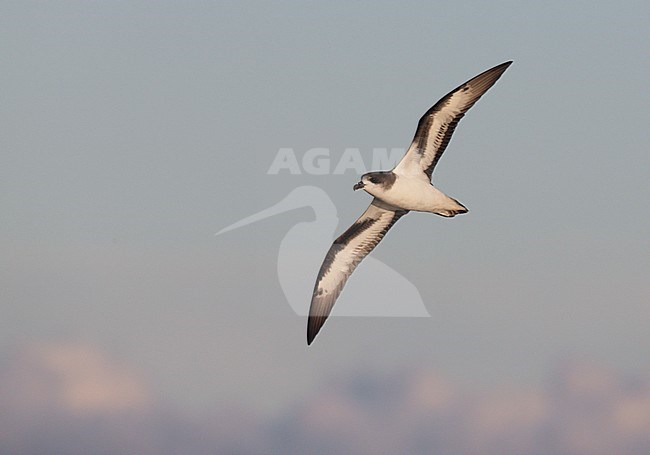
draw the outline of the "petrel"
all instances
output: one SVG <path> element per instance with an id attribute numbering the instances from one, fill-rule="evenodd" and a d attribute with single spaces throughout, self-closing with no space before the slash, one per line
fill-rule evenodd
<path id="1" fill-rule="evenodd" d="M 405 155 L 395 168 L 389 171 L 370 172 L 363 175 L 360 181 L 353 186 L 354 190 L 362 189 L 374 197 L 369 207 L 348 229 L 335 240 L 326 254 L 314 286 L 307 326 L 307 344 L 311 344 L 328 317 L 347 280 L 361 261 L 372 251 L 396 222 L 410 211 L 430 212 L 448 218 L 468 212 L 467 208 L 457 200 L 446 195 L 432 185 L 431 179 L 434 168 L 445 150 L 458 123 L 466 113 L 487 90 L 492 87 L 513 61 L 508 61 L 492 68 L 467 81 L 443 97 L 424 114 L 419 121 L 414 138 Z"/>

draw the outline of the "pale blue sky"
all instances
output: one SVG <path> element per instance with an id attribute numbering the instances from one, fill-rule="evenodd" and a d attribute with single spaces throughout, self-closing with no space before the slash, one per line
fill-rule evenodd
<path id="1" fill-rule="evenodd" d="M 478 388 L 507 383 L 534 385 L 545 382 L 551 368 L 568 358 L 594 361 L 630 376 L 648 373 L 650 317 L 650 216 L 649 50 L 648 2 L 348 2 L 20 2 L 0 2 L 1 99 L 0 174 L 2 318 L 0 324 L 0 354 L 27 343 L 72 339 L 92 343 L 141 368 L 162 400 L 185 410 L 205 410 L 225 403 L 259 412 L 278 412 L 315 393 L 327 378 L 343 378 L 361 371 L 390 371 L 427 365 L 460 382 Z M 266 175 L 278 149 L 291 146 L 299 155 L 314 147 L 329 147 L 333 162 L 350 146 L 370 154 L 373 147 L 407 147 L 420 115 L 451 88 L 506 59 L 515 63 L 462 121 L 434 176 L 434 183 L 470 208 L 468 215 L 448 220 L 416 213 L 400 222 L 374 254 L 416 284 L 433 318 L 418 319 L 347 318 L 330 321 L 311 349 L 305 346 L 305 320 L 294 315 L 282 296 L 276 273 L 277 246 L 290 227 L 313 216 L 305 208 L 217 238 L 212 234 L 225 226 L 276 203 L 300 184 L 323 188 L 337 205 L 341 231 L 368 205 L 368 196 L 351 190 L 357 175 Z"/>

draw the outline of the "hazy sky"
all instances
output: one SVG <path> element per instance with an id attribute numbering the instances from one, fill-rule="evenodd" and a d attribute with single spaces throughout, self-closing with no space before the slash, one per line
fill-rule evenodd
<path id="1" fill-rule="evenodd" d="M 21 357 L 26 350 L 69 349 L 102 354 L 79 355 L 81 363 L 102 355 L 135 368 L 157 401 L 192 416 L 226 408 L 274 419 L 303 402 L 336 393 L 327 387 L 360 375 L 432 370 L 456 386 L 473 390 L 545 386 L 560 365 L 589 362 L 627 378 L 644 378 L 650 370 L 650 214 L 649 43 L 650 8 L 646 2 L 331 2 L 4 2 L 0 2 L 0 122 L 1 297 L 0 348 L 6 377 L 20 382 L 23 362 L 49 362 L 50 354 Z M 370 197 L 350 189 L 359 177 L 352 170 L 342 175 L 266 174 L 280 148 L 292 148 L 299 160 L 310 148 L 328 148 L 333 168 L 347 148 L 357 148 L 370 161 L 373 148 L 408 147 L 419 116 L 448 91 L 481 71 L 510 59 L 515 63 L 462 121 L 434 176 L 434 183 L 470 209 L 467 215 L 450 219 L 415 213 L 401 220 L 373 254 L 407 278 L 418 288 L 432 318 L 337 318 L 329 321 L 311 348 L 305 344 L 306 321 L 290 310 L 277 279 L 278 245 L 292 226 L 315 217 L 306 207 L 215 238 L 215 231 L 272 205 L 303 184 L 322 188 L 336 204 L 341 232 L 363 211 Z"/>

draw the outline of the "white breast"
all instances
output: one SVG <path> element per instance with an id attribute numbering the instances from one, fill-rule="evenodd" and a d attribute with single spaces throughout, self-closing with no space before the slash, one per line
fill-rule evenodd
<path id="1" fill-rule="evenodd" d="M 446 206 L 448 203 L 449 198 L 430 184 L 428 180 L 420 178 L 415 178 L 407 176 L 397 175 L 397 179 L 389 190 L 385 191 L 380 190 L 377 192 L 373 191 L 372 194 L 382 200 L 397 207 L 408 210 L 431 212 Z"/>

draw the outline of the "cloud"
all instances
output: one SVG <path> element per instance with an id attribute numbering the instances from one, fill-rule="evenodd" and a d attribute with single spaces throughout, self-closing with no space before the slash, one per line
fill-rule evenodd
<path id="1" fill-rule="evenodd" d="M 278 431 L 273 451 L 285 453 L 323 452 L 340 451 L 353 454 L 380 453 L 527 454 L 552 453 L 577 454 L 646 453 L 650 452 L 650 380 L 625 381 L 608 370 L 590 364 L 578 362 L 565 365 L 558 369 L 547 387 L 531 388 L 503 387 L 485 391 L 474 391 L 456 384 L 431 370 L 410 371 L 399 376 L 358 377 L 331 386 L 328 391 L 295 410 Z"/>
<path id="2" fill-rule="evenodd" d="M 138 369 L 117 360 L 96 346 L 82 342 L 50 342 L 28 344 L 17 349 L 0 363 L 0 446 L 2 453 L 17 454 L 41 453 L 75 455 L 95 453 L 116 454 L 165 455 L 231 453 L 261 453 L 260 438 L 246 440 L 245 433 L 262 434 L 257 421 L 243 409 L 222 409 L 210 415 L 196 416 L 184 414 L 166 403 L 154 393 L 150 384 Z"/>
<path id="3" fill-rule="evenodd" d="M 141 378 L 91 345 L 69 342 L 52 344 L 31 344 L 14 353 L 10 362 L 9 368 L 4 369 L 1 379 L 4 386 L 0 394 L 0 401 L 11 407 L 18 408 L 25 412 L 36 412 L 53 408 L 74 414 L 112 413 L 145 409 L 152 404 L 152 397 L 148 388 Z"/>
<path id="4" fill-rule="evenodd" d="M 581 362 L 566 362 L 551 375 L 546 386 L 525 388 L 507 385 L 486 390 L 476 390 L 453 381 L 433 369 L 420 368 L 392 373 L 356 373 L 322 382 L 309 400 L 289 406 L 282 415 L 260 417 L 251 409 L 218 407 L 202 415 L 180 412 L 158 398 L 141 373 L 105 354 L 100 348 L 83 343 L 41 343 L 24 346 L 0 364 L 0 445 L 6 453 L 86 454 L 90 453 L 187 454 L 241 453 L 250 454 L 279 453 L 293 454 L 318 453 L 380 454 L 385 453 L 523 454 L 561 453 L 570 455 L 650 452 L 650 377 L 627 380 L 600 366 Z"/>

